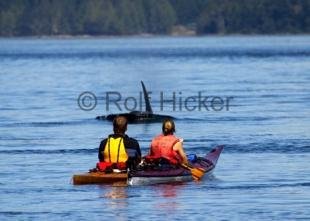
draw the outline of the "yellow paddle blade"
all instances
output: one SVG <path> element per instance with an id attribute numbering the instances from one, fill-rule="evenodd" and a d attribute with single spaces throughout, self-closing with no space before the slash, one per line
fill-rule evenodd
<path id="1" fill-rule="evenodd" d="M 192 177 L 196 180 L 200 180 L 204 175 L 204 170 L 203 170 L 199 168 L 193 168 L 189 171 L 191 171 Z"/>
<path id="2" fill-rule="evenodd" d="M 192 166 L 184 164 L 181 164 L 182 167 L 189 170 L 191 173 L 194 180 L 199 180 L 204 176 L 205 172 L 206 171 L 202 168 L 195 168 Z"/>

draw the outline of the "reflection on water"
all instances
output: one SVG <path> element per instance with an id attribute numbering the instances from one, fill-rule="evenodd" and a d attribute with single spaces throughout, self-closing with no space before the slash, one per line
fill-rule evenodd
<path id="1" fill-rule="evenodd" d="M 100 198 L 103 198 L 103 211 L 109 211 L 109 216 L 113 216 L 109 218 L 105 213 L 105 215 L 107 219 L 118 220 L 128 220 L 127 214 L 120 211 L 127 211 L 128 207 L 130 206 L 128 200 L 128 194 L 127 189 L 126 187 L 108 186 L 103 186 L 103 191 L 100 195 Z M 117 213 L 114 211 L 118 211 Z"/>
<path id="2" fill-rule="evenodd" d="M 154 186 L 155 192 L 159 195 L 166 198 L 173 197 L 173 198 L 177 197 L 178 194 L 184 185 L 185 184 L 161 184 L 163 185 L 158 185 Z"/>
<path id="3" fill-rule="evenodd" d="M 114 186 L 102 186 L 101 189 L 100 198 L 104 198 L 104 205 L 106 209 L 114 211 L 115 209 L 120 210 L 124 209 L 126 210 L 132 205 L 129 205 L 130 198 L 135 198 L 140 197 L 138 198 L 146 199 L 148 203 L 148 206 L 153 206 L 158 212 L 169 213 L 175 213 L 181 206 L 180 201 L 179 203 L 179 198 L 182 194 L 183 190 L 186 185 L 178 183 L 179 184 L 167 184 L 155 185 L 146 187 L 148 193 L 145 197 L 142 192 L 140 196 L 135 194 L 136 187 Z"/>
<path id="4" fill-rule="evenodd" d="M 160 197 L 161 200 L 157 203 L 155 205 L 156 209 L 160 210 L 163 212 L 171 214 L 175 213 L 181 207 L 180 202 L 178 199 L 182 192 L 182 189 L 186 186 L 183 184 L 164 184 L 160 185 L 154 186 L 154 194 L 159 197 Z"/>
<path id="5" fill-rule="evenodd" d="M 109 191 L 103 194 L 102 198 L 119 199 L 124 199 L 128 198 L 128 195 L 126 187 L 115 186 L 111 186 L 113 187 L 109 188 L 108 187 Z"/>

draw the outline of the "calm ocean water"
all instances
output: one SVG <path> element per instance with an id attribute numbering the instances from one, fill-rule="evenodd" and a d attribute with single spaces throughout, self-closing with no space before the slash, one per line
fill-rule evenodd
<path id="1" fill-rule="evenodd" d="M 0 39 L 0 220 L 150 220 L 172 219 L 177 220 L 310 220 L 310 36 L 237 37 L 205 37 L 183 38 L 179 37 L 143 38 L 72 39 Z M 225 147 L 213 176 L 200 182 L 194 182 L 177 185 L 118 187 L 94 185 L 86 186 L 73 186 L 70 181 L 72 174 L 85 171 L 95 166 L 97 159 L 97 150 L 100 140 L 111 133 L 111 123 L 95 120 L 95 116 L 119 111 L 113 104 L 107 113 L 106 92 L 116 91 L 122 95 L 121 108 L 125 111 L 124 99 L 133 97 L 139 102 L 140 83 L 142 79 L 150 92 L 154 112 L 176 116 L 177 135 L 183 138 L 186 151 L 190 153 L 204 154 L 216 145 L 224 143 Z M 184 107 L 184 98 L 196 96 L 199 92 L 206 96 L 231 97 L 229 108 L 219 111 L 203 108 L 188 112 Z M 132 125 L 128 126 L 128 134 L 139 140 L 143 153 L 147 153 L 151 138 L 160 132 L 161 123 Z M 83 91 L 90 91 L 97 96 L 97 106 L 91 111 L 83 111 L 79 107 L 76 100 Z M 170 100 L 176 95 L 176 106 L 174 111 L 172 102 L 165 101 L 161 112 L 161 91 L 165 99 Z M 133 99 L 126 104 L 130 108 L 134 106 Z M 191 107 L 199 104 L 192 102 Z"/>

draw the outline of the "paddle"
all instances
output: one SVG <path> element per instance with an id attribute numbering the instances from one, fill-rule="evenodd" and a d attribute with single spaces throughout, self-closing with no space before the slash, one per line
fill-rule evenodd
<path id="1" fill-rule="evenodd" d="M 199 180 L 204 176 L 205 172 L 205 170 L 201 168 L 196 168 L 190 165 L 187 165 L 183 163 L 184 164 L 181 164 L 182 167 L 190 171 L 194 180 Z"/>

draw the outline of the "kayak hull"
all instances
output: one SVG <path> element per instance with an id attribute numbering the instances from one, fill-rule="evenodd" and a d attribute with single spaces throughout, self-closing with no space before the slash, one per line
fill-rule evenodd
<path id="1" fill-rule="evenodd" d="M 123 182 L 125 185 L 127 182 L 128 177 L 127 173 L 112 173 L 108 174 L 101 172 L 94 172 L 90 173 L 87 173 L 74 175 L 73 178 L 73 184 L 75 185 L 94 184 L 110 184 Z"/>
<path id="2" fill-rule="evenodd" d="M 186 175 L 184 176 L 176 176 L 158 177 L 132 177 L 128 179 L 128 185 L 151 185 L 155 184 L 172 183 L 187 182 L 192 180 L 192 178 L 190 175 Z"/>
<path id="3" fill-rule="evenodd" d="M 186 169 L 180 168 L 170 169 L 172 168 L 164 170 L 148 170 L 134 171 L 128 174 L 126 173 L 114 173 L 94 172 L 90 173 L 78 174 L 73 176 L 73 185 L 94 184 L 116 184 L 139 185 L 146 185 L 166 183 L 187 182 L 193 180 L 191 172 Z M 195 168 L 196 166 L 205 170 L 205 175 L 208 175 L 212 173 L 217 163 L 219 157 L 223 149 L 223 146 L 219 146 L 215 148 L 204 157 L 198 157 L 198 161 L 192 164 Z"/>

